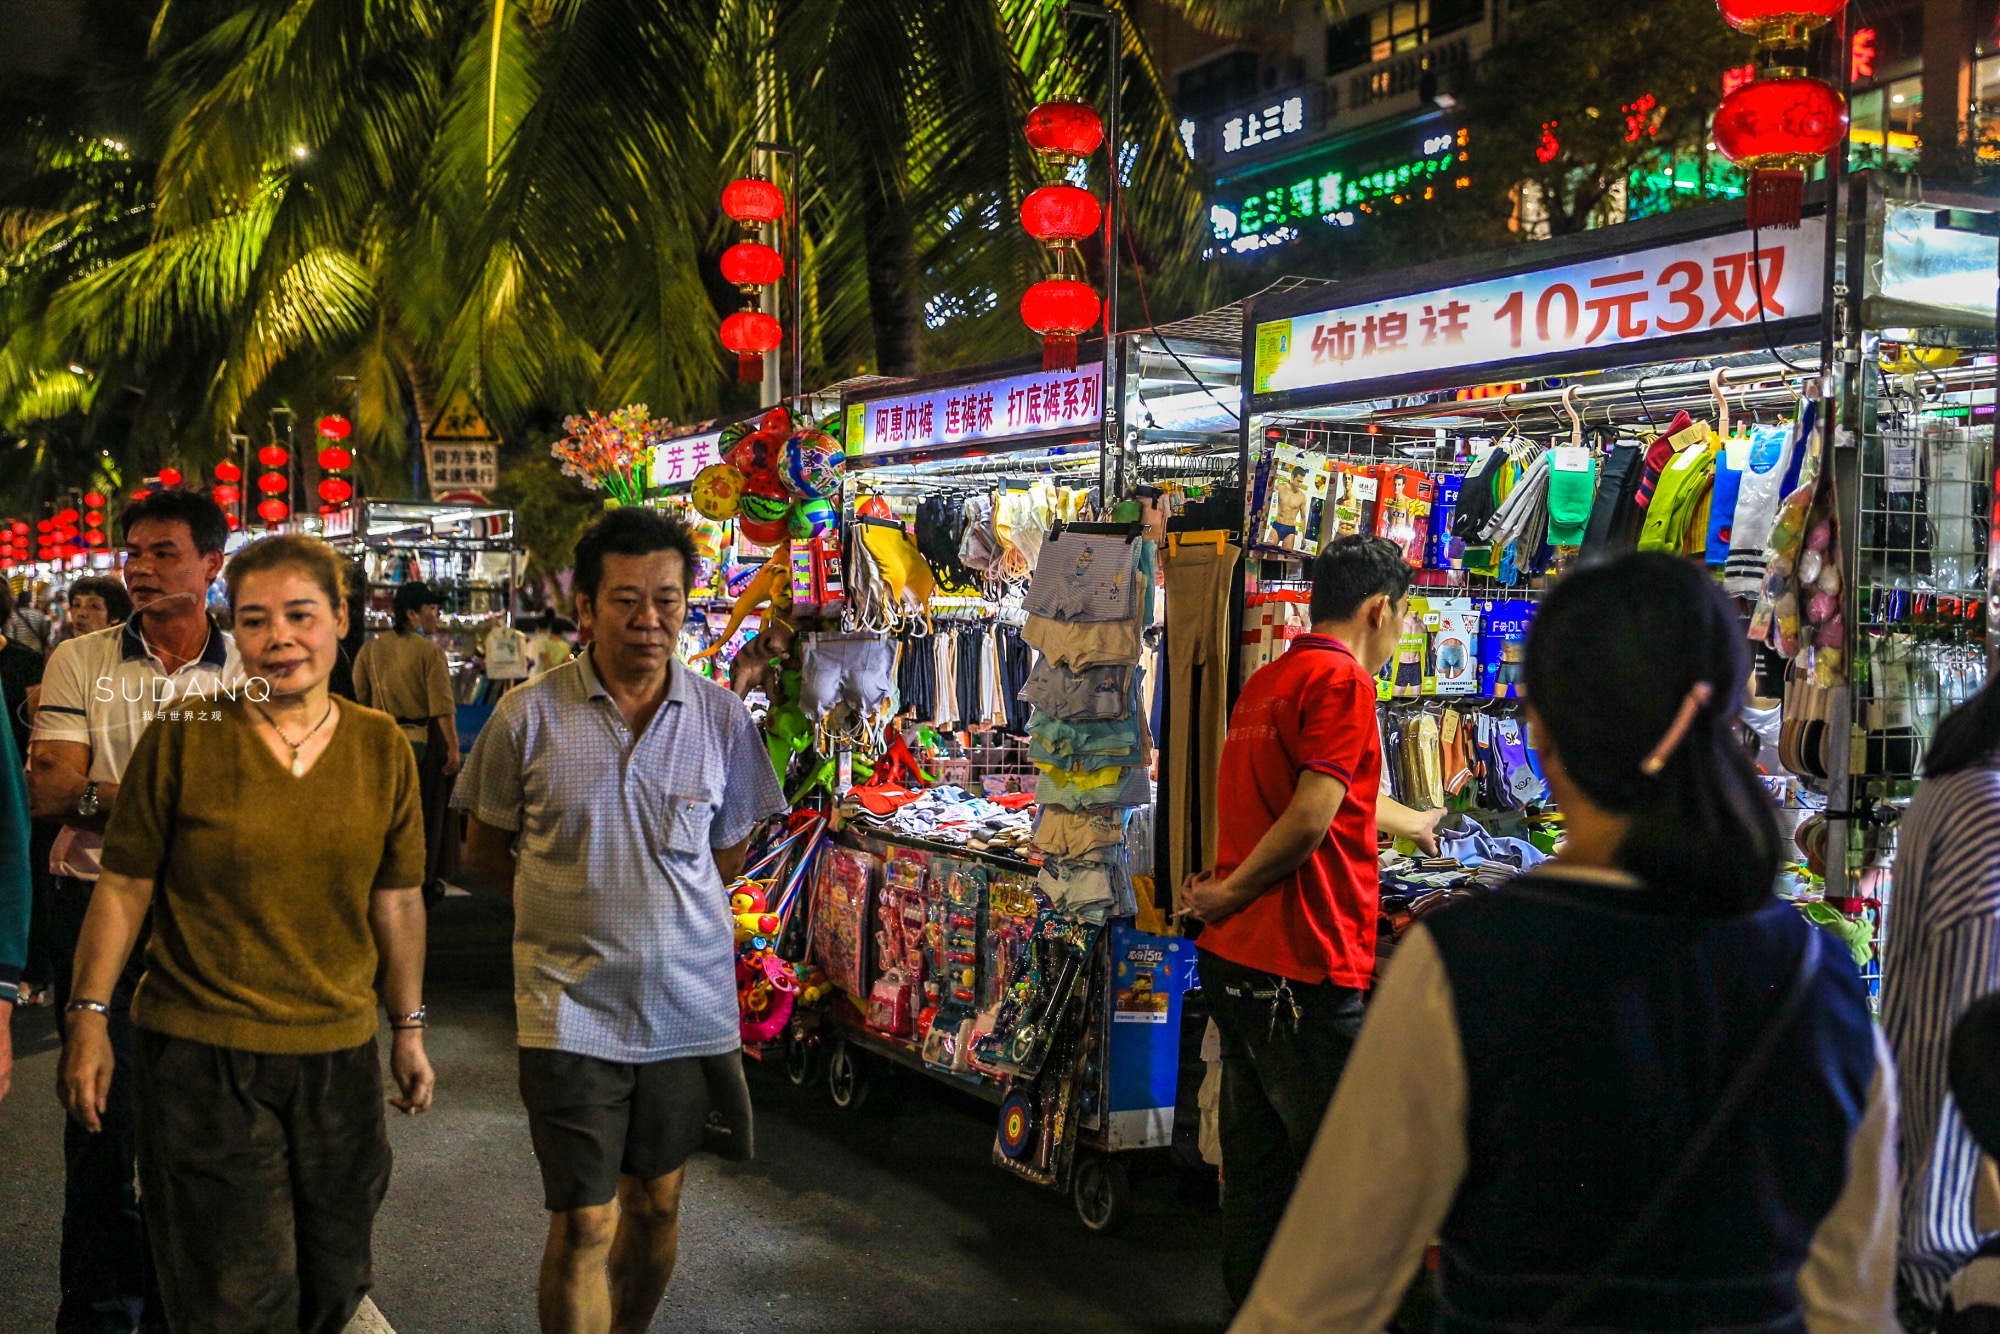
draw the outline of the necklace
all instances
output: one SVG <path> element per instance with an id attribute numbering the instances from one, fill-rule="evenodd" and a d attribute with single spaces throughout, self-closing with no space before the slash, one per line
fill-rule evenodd
<path id="1" fill-rule="evenodd" d="M 251 705 L 289 748 L 291 753 L 290 773 L 295 777 L 303 777 L 305 770 L 299 752 L 329 720 L 334 710 L 334 702 L 330 699 L 325 713 L 317 724 L 295 743 L 278 724 L 260 705 Z"/>

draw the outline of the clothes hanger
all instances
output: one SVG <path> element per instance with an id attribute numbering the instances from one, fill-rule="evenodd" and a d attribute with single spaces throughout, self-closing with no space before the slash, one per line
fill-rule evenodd
<path id="1" fill-rule="evenodd" d="M 1726 368 L 1718 368 L 1711 376 L 1709 382 L 1710 388 L 1718 409 L 1718 425 L 1717 434 L 1723 438 L 1730 436 L 1731 424 L 1731 412 L 1724 388 L 1726 380 Z"/>
<path id="2" fill-rule="evenodd" d="M 1583 417 L 1577 406 L 1580 396 L 1580 386 L 1573 383 L 1564 389 L 1562 397 L 1562 407 L 1570 422 L 1570 445 L 1575 448 L 1583 448 Z"/>

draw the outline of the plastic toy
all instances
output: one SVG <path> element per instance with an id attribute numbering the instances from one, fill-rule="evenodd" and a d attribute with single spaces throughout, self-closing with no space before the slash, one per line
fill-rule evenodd
<path id="1" fill-rule="evenodd" d="M 824 498 L 834 496 L 840 488 L 844 453 L 840 444 L 819 430 L 808 429 L 792 435 L 786 440 L 780 470 L 783 481 L 792 492 L 802 498 Z"/>
<path id="2" fill-rule="evenodd" d="M 759 432 L 778 439 L 783 439 L 794 430 L 794 420 L 789 410 L 780 406 L 767 410 L 759 420 L 758 426 Z"/>
<path id="3" fill-rule="evenodd" d="M 838 512 L 831 501 L 823 498 L 811 498 L 797 501 L 790 506 L 787 516 L 788 533 L 794 538 L 802 541 L 831 534 L 838 527 Z"/>
<path id="4" fill-rule="evenodd" d="M 774 914 L 750 912 L 735 914 L 735 939 L 739 945 L 760 937 L 767 938 L 776 936 L 782 926 L 782 919 Z"/>
<path id="5" fill-rule="evenodd" d="M 690 657 L 692 662 L 715 655 L 734 635 L 750 612 L 766 602 L 771 602 L 777 619 L 790 616 L 791 592 L 788 544 L 782 544 L 764 564 L 734 603 L 725 629 L 715 642 Z"/>
<path id="6" fill-rule="evenodd" d="M 745 436 L 723 454 L 725 462 L 737 468 L 747 476 L 773 473 L 781 458 L 783 437 L 772 437 L 759 431 Z"/>
<path id="7" fill-rule="evenodd" d="M 693 480 L 690 496 L 694 508 L 706 518 L 719 521 L 735 517 L 738 513 L 746 482 L 745 475 L 738 469 L 726 463 L 712 465 L 701 470 Z"/>
<path id="8" fill-rule="evenodd" d="M 737 915 L 748 913 L 765 913 L 768 909 L 767 891 L 755 882 L 741 882 L 731 890 L 730 905 L 732 914 Z"/>

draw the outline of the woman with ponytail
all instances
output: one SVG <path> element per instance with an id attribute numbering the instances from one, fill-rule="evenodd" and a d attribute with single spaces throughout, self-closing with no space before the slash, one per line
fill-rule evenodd
<path id="1" fill-rule="evenodd" d="M 1557 859 L 1499 890 L 1432 915 L 1401 942 L 1235 1334 L 1374 1333 L 1388 1324 L 1428 1243 L 1442 1239 L 1437 1328 L 1446 1331 L 1892 1331 L 1895 1207 L 1893 1068 L 1869 1018 L 1865 989 L 1845 950 L 1771 892 L 1780 861 L 1775 817 L 1735 730 L 1748 666 L 1740 619 L 1699 566 L 1654 552 L 1629 556 L 1570 575 L 1544 600 L 1529 637 L 1523 682 L 1536 746 L 1567 823 Z"/>
<path id="2" fill-rule="evenodd" d="M 1936 1312 L 1955 1272 L 1973 1256 L 1985 1237 L 1975 1218 L 1975 1188 L 1982 1172 L 1981 1155 L 1947 1090 L 1950 1036 L 1961 1015 L 1980 997 L 2000 990 L 2000 682 L 1990 682 L 1941 722 L 1928 749 L 1923 782 L 1898 829 L 1898 846 L 1886 933 L 1882 1022 L 1901 1074 L 1902 1235 L 1900 1269 L 1909 1296 L 1916 1305 Z"/>

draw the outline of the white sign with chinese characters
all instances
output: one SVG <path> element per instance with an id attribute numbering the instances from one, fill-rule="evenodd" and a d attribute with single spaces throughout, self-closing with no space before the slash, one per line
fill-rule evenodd
<path id="1" fill-rule="evenodd" d="M 1220 147 L 1223 154 L 1233 154 L 1302 132 L 1306 126 L 1306 106 L 1303 96 L 1294 94 L 1263 108 L 1233 115 L 1220 123 Z"/>
<path id="2" fill-rule="evenodd" d="M 1093 362 L 1069 371 L 1042 371 L 918 394 L 871 400 L 849 406 L 847 452 L 851 455 L 873 455 L 1096 427 L 1102 419 L 1102 364 Z"/>
<path id="3" fill-rule="evenodd" d="M 430 488 L 434 499 L 460 491 L 489 492 L 497 483 L 497 443 L 439 443 L 427 440 L 425 445 Z"/>
<path id="4" fill-rule="evenodd" d="M 720 441 L 722 432 L 719 430 L 666 440 L 656 447 L 650 468 L 648 484 L 653 487 L 690 486 L 696 477 L 703 469 L 721 462 Z"/>
<path id="5" fill-rule="evenodd" d="M 1813 218 L 1796 231 L 1764 232 L 1754 260 L 1748 231 L 1257 324 L 1254 393 L 1264 394 L 1463 368 L 1738 327 L 1820 314 L 1825 219 Z"/>

